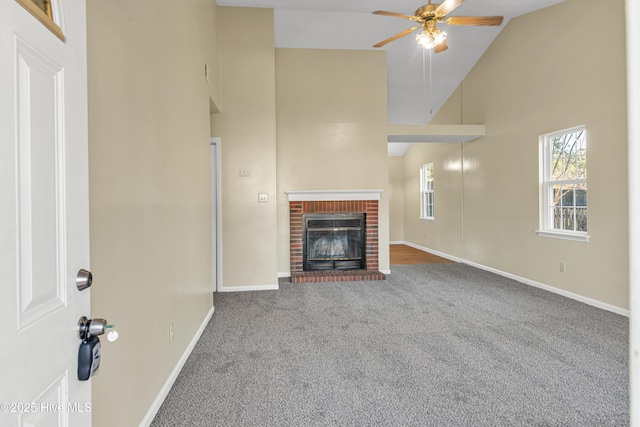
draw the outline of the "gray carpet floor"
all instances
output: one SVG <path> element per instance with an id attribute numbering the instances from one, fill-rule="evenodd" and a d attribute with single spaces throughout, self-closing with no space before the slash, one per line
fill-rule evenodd
<path id="1" fill-rule="evenodd" d="M 151 426 L 581 426 L 629 426 L 628 381 L 628 318 L 620 316 L 462 264 L 446 264 L 394 266 L 386 281 L 309 284 L 293 284 L 282 280 L 278 291 L 216 293 L 214 314 Z"/>

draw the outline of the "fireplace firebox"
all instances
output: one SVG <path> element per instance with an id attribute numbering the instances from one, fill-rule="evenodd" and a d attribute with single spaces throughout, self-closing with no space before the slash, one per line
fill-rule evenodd
<path id="1" fill-rule="evenodd" d="M 365 269 L 365 215 L 361 213 L 330 213 L 326 214 L 303 214 L 303 271 Z"/>

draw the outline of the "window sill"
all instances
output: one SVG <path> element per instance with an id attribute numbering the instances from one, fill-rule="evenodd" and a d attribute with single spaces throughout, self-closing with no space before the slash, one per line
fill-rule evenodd
<path id="1" fill-rule="evenodd" d="M 435 220 L 435 218 L 433 217 L 420 217 L 419 220 L 421 221 L 434 222 Z"/>
<path id="2" fill-rule="evenodd" d="M 536 234 L 541 237 L 551 238 L 581 242 L 585 242 L 585 243 L 589 242 L 590 236 L 585 233 L 574 233 L 557 231 L 541 230 L 536 230 Z"/>

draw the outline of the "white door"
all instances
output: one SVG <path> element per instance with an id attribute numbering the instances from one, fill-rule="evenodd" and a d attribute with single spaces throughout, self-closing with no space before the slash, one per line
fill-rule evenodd
<path id="1" fill-rule="evenodd" d="M 81 292 L 76 288 L 75 279 L 80 268 L 89 269 L 89 255 L 86 54 L 85 0 L 21 0 L 30 4 L 23 6 L 16 0 L 0 0 L 0 426 L 91 426 L 91 381 L 80 382 L 77 378 L 78 339 L 75 327 L 80 316 L 90 314 L 90 297 L 88 289 Z M 62 40 L 25 8 L 30 5 L 45 9 L 49 3 L 52 8 L 52 19 L 60 28 L 66 40 Z"/>

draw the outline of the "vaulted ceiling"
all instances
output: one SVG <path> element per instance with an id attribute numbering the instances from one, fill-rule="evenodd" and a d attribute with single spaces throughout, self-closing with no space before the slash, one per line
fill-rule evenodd
<path id="1" fill-rule="evenodd" d="M 478 27 L 438 25 L 447 32 L 448 50 L 437 54 L 425 50 L 418 45 L 413 34 L 390 43 L 382 48 L 387 52 L 388 90 L 388 124 L 427 124 L 440 108 L 505 26 L 515 17 L 559 3 L 565 0 L 467 0 L 448 16 L 485 16 L 502 15 L 505 19 L 500 27 Z M 376 43 L 413 26 L 414 22 L 398 18 L 371 14 L 376 10 L 386 10 L 413 16 L 416 9 L 425 4 L 423 0 L 218 0 L 217 5 L 225 6 L 274 8 L 275 46 L 281 48 L 370 49 Z"/>

